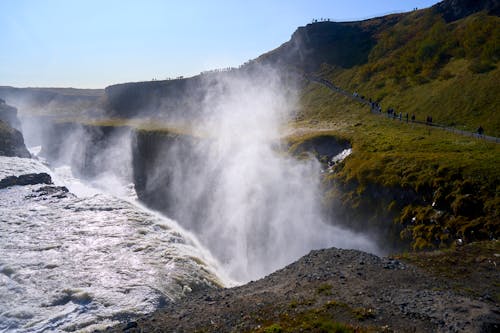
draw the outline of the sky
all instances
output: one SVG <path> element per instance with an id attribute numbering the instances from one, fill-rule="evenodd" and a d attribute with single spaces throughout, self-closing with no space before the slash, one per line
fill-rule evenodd
<path id="1" fill-rule="evenodd" d="M 204 70 L 237 66 L 279 46 L 290 39 L 297 27 L 306 25 L 314 19 L 328 18 L 333 21 L 345 21 L 365 19 L 392 13 L 428 7 L 439 1 L 433 0 L 256 0 L 247 1 L 239 0 L 59 0 L 0 0 L 0 84 L 21 87 L 56 87 L 103 88 L 111 84 L 195 75 Z"/>

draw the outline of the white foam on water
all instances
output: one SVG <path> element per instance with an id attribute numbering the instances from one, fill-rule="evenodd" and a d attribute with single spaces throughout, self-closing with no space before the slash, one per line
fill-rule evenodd
<path id="1" fill-rule="evenodd" d="M 134 315 L 151 312 L 166 302 L 177 299 L 190 290 L 208 286 L 230 284 L 229 280 L 221 278 L 218 274 L 218 264 L 190 233 L 185 232 L 173 221 L 147 210 L 131 201 L 124 200 L 94 189 L 82 183 L 88 189 L 81 192 L 81 197 L 70 194 L 65 198 L 58 198 L 36 192 L 43 185 L 15 186 L 0 190 L 0 331 L 35 332 L 66 331 L 88 331 L 98 327 L 102 328 Z M 51 171 L 38 160 L 0 157 L 0 180 L 5 176 L 44 172 L 52 175 L 57 185 L 68 185 L 72 190 L 79 187 L 74 185 L 79 182 L 68 169 Z"/>

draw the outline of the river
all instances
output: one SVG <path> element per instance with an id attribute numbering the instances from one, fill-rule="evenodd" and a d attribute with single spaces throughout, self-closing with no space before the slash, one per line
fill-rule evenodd
<path id="1" fill-rule="evenodd" d="M 230 280 L 224 278 L 215 259 L 200 244 L 193 235 L 183 230 L 176 222 L 148 210 L 135 201 L 133 195 L 118 197 L 93 188 L 73 177 L 68 166 L 51 170 L 39 160 L 10 157 L 0 157 L 0 179 L 30 173 L 49 173 L 56 186 L 65 186 L 71 191 L 67 193 L 56 188 L 49 194 L 44 185 L 14 186 L 0 190 L 0 332 L 88 331 L 109 326 L 144 313 L 148 313 L 177 298 L 198 288 L 231 285 Z M 126 194 L 130 187 L 126 188 L 121 192 Z"/>

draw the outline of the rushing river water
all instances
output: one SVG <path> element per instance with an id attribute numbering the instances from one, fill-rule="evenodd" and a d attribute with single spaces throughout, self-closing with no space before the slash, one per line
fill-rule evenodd
<path id="1" fill-rule="evenodd" d="M 119 198 L 88 187 L 72 177 L 69 168 L 61 168 L 54 173 L 38 160 L 4 157 L 0 157 L 0 180 L 8 176 L 43 172 L 51 174 L 56 186 L 66 186 L 71 190 L 68 194 L 57 188 L 54 192 L 40 191 L 44 185 L 14 186 L 0 190 L 0 332 L 25 332 L 84 331 L 105 327 L 138 314 L 150 312 L 164 304 L 196 288 L 228 284 L 228 280 L 221 278 L 216 261 L 203 248 L 192 235 L 182 230 L 175 222 L 147 210 L 130 199 Z"/>

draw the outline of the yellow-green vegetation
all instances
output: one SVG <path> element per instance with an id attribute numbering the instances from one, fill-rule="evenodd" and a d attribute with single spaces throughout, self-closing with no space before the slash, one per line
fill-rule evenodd
<path id="1" fill-rule="evenodd" d="M 289 138 L 292 148 L 316 136 L 332 135 L 352 142 L 353 154 L 335 168 L 337 172 L 324 177 L 327 190 L 326 204 L 331 206 L 333 201 L 339 201 L 348 213 L 348 223 L 361 230 L 367 226 L 392 229 L 391 233 L 409 241 L 414 249 L 446 247 L 458 238 L 467 242 L 498 237 L 500 230 L 500 145 L 483 140 L 449 133 L 437 128 L 401 121 L 371 114 L 368 107 L 319 84 L 305 82 L 300 101 L 303 110 L 296 116 L 297 133 Z M 380 103 L 385 111 L 390 107 L 423 122 L 430 115 L 436 123 L 474 132 L 481 125 L 487 135 L 500 136 L 500 69 L 498 65 L 500 58 L 500 18 L 480 12 L 456 21 L 446 22 L 437 11 L 426 9 L 405 14 L 352 23 L 370 32 L 374 42 L 365 62 L 352 67 L 347 67 L 333 62 L 324 64 L 314 75 L 324 78 L 343 89 Z M 334 26 L 318 25 L 317 29 L 339 29 Z M 404 245 L 394 240 L 388 240 L 396 247 Z M 318 47 L 317 52 L 325 52 Z"/>
<path id="2" fill-rule="evenodd" d="M 416 252 L 401 254 L 398 258 L 409 262 L 420 267 L 433 274 L 444 279 L 450 283 L 455 290 L 464 292 L 476 296 L 480 296 L 497 303 L 500 301 L 500 274 L 497 266 L 500 265 L 500 241 L 494 240 L 471 243 L 463 246 L 453 246 L 452 248 L 427 252 Z M 472 285 L 470 281 L 476 281 Z"/>
<path id="3" fill-rule="evenodd" d="M 321 306 L 302 310 L 292 311 L 280 314 L 279 319 L 264 324 L 251 332 L 267 333 L 276 332 L 323 332 L 327 333 L 344 332 L 381 332 L 384 328 L 367 325 L 359 325 L 359 322 L 376 317 L 372 309 L 364 308 L 352 308 L 344 303 L 331 300 Z"/>
<path id="4" fill-rule="evenodd" d="M 374 33 L 376 44 L 370 52 L 367 63 L 347 69 L 332 64 L 323 66 L 319 74 L 340 87 L 380 102 L 385 109 L 391 107 L 404 113 L 415 114 L 418 120 L 425 120 L 426 116 L 432 116 L 435 122 L 473 131 L 481 124 L 488 135 L 500 136 L 500 117 L 493 117 L 500 107 L 500 70 L 497 65 L 500 58 L 500 17 L 478 13 L 457 21 L 446 23 L 441 16 L 429 9 L 406 14 L 397 24 Z"/>
<path id="5" fill-rule="evenodd" d="M 411 241 L 413 248 L 421 249 L 448 245 L 457 238 L 471 241 L 498 237 L 500 230 L 500 167 L 500 145 L 476 138 L 454 134 L 437 128 L 395 120 L 370 113 L 369 108 L 331 91 L 317 83 L 311 83 L 305 87 L 301 100 L 303 111 L 298 117 L 300 126 L 308 126 L 310 130 L 290 138 L 293 144 L 329 133 L 338 137 L 350 140 L 354 153 L 336 167 L 337 172 L 326 176 L 325 182 L 330 185 L 328 194 L 331 200 L 341 200 L 344 206 L 358 212 L 357 221 L 362 228 L 363 223 L 378 223 L 380 227 L 393 221 L 400 224 L 401 236 Z M 329 126 L 332 131 L 324 132 Z M 364 216 L 363 211 L 371 217 Z"/>
<path id="6" fill-rule="evenodd" d="M 332 287 L 333 288 L 331 284 L 321 284 L 317 289 L 317 293 L 321 295 L 331 295 L 332 291 Z"/>
<path id="7" fill-rule="evenodd" d="M 138 130 L 156 132 L 162 132 L 180 134 L 192 134 L 196 131 L 191 126 L 185 123 L 182 124 L 178 123 L 173 123 L 158 119 L 148 118 L 134 118 L 130 119 L 120 118 L 101 118 L 97 119 L 91 118 L 65 117 L 59 117 L 54 121 L 57 123 L 72 123 L 90 126 L 105 127 L 129 127 Z"/>

